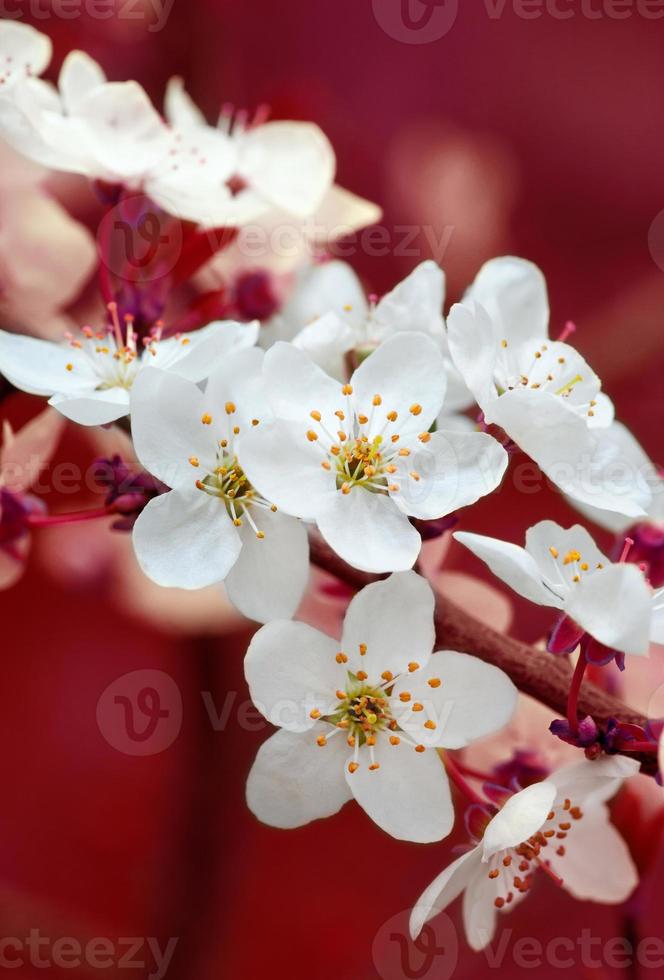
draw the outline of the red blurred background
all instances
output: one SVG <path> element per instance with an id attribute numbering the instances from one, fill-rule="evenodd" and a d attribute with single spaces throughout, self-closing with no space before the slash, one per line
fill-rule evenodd
<path id="1" fill-rule="evenodd" d="M 336 146 L 340 184 L 383 205 L 387 244 L 359 237 L 350 260 L 375 292 L 383 292 L 423 259 L 433 255 L 447 271 L 450 299 L 456 299 L 483 260 L 510 252 L 539 263 L 550 282 L 553 332 L 571 318 L 579 325 L 576 342 L 655 461 L 664 463 L 661 436 L 664 377 L 664 235 L 651 226 L 664 207 L 664 132 L 656 112 L 664 86 L 664 19 L 645 20 L 636 4 L 622 20 L 608 14 L 613 5 L 569 3 L 573 18 L 559 19 L 542 6 L 540 18 L 524 19 L 508 1 L 501 17 L 490 17 L 491 3 L 465 4 L 445 36 L 418 44 L 405 27 L 393 37 L 379 24 L 392 0 L 289 1 L 255 0 L 176 0 L 161 30 L 152 0 L 109 2 L 113 19 L 91 17 L 85 3 L 16 2 L 3 5 L 54 38 L 53 78 L 67 50 L 81 46 L 101 62 L 112 79 L 137 78 L 159 105 L 167 77 L 180 73 L 211 119 L 224 101 L 250 108 L 267 101 L 275 117 L 314 119 Z M 131 600 L 139 580 L 119 588 L 128 550 L 109 558 L 98 538 L 62 528 L 37 545 L 28 574 L 13 590 L 0 594 L 3 643 L 0 725 L 6 789 L 0 812 L 0 937 L 26 937 L 33 928 L 51 938 L 133 937 L 178 938 L 168 980 L 305 976 L 317 980 L 398 980 L 410 976 L 384 923 L 407 908 L 448 861 L 451 844 L 423 847 L 390 840 L 354 805 L 330 820 L 288 834 L 259 825 L 244 805 L 244 783 L 256 749 L 267 733 L 248 710 L 242 663 L 251 628 L 207 609 L 200 630 L 194 612 L 183 625 L 174 607 L 182 598 Z M 175 681 L 183 703 L 180 729 L 176 703 L 170 703 L 173 743 L 157 754 L 132 756 L 108 743 L 98 723 L 98 702 L 113 681 L 140 668 L 163 671 Z M 578 936 L 583 926 L 602 939 L 623 935 L 631 916 L 624 910 L 577 904 L 544 880 L 533 898 L 502 922 L 518 936 Z M 462 518 L 465 527 L 519 540 L 528 525 L 547 516 L 571 523 L 575 515 L 558 497 L 546 491 L 525 494 L 509 483 Z M 547 613 L 518 606 L 515 632 L 535 641 L 548 627 Z M 460 932 L 458 978 L 486 976 L 486 957 L 470 955 Z M 86 461 L 91 450 L 82 435 L 68 430 L 57 459 Z M 639 934 L 658 937 L 662 931 L 654 900 L 639 904 Z M 15 394 L 2 406 L 15 423 L 37 412 L 38 400 Z M 571 976 L 606 978 L 639 975 L 604 963 L 596 968 L 576 962 Z M 66 184 L 76 215 L 87 214 L 90 191 Z M 88 965 L 51 973 L 94 978 L 101 971 Z M 481 574 L 478 564 L 453 550 L 451 564 Z M 533 974 L 511 962 L 509 951 L 502 970 L 510 977 Z M 148 977 L 155 969 L 150 955 L 131 975 Z M 44 974 L 29 963 L 13 971 L 21 978 Z M 450 976 L 445 956 L 427 977 Z M 116 955 L 105 976 L 126 975 Z M 548 964 L 538 974 L 557 977 L 561 969 Z M 213 709 L 228 716 L 213 725 Z M 404 228 L 420 229 L 409 242 Z M 79 501 L 64 497 L 64 510 Z"/>

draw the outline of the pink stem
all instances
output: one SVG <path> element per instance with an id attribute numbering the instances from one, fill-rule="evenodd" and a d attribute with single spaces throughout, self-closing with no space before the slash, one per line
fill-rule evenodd
<path id="1" fill-rule="evenodd" d="M 585 654 L 581 652 L 577 661 L 570 687 L 567 705 L 567 716 L 571 731 L 574 735 L 578 735 L 579 728 L 578 717 L 578 707 L 579 697 L 584 676 L 587 665 Z"/>
<path id="2" fill-rule="evenodd" d="M 28 517 L 27 522 L 30 527 L 46 527 L 63 525 L 83 522 L 109 516 L 113 512 L 107 508 L 93 509 L 56 515 L 32 515 Z"/>
<path id="3" fill-rule="evenodd" d="M 486 807 L 487 801 L 476 792 L 469 784 L 462 773 L 460 768 L 446 752 L 443 756 L 443 761 L 447 772 L 451 780 L 462 793 L 472 802 Z"/>

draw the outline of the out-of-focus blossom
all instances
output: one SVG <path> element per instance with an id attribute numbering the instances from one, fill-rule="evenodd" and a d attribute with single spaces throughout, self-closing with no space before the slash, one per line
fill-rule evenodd
<path id="1" fill-rule="evenodd" d="M 601 553 L 586 530 L 578 525 L 565 529 L 550 521 L 542 521 L 527 531 L 525 548 L 497 539 L 465 532 L 456 532 L 454 537 L 488 565 L 491 570 L 521 596 L 537 604 L 562 610 L 569 624 L 569 648 L 573 650 L 585 632 L 610 649 L 638 655 L 647 655 L 653 624 L 653 596 L 641 570 L 629 563 L 613 563 Z"/>
<path id="2" fill-rule="evenodd" d="M 132 393 L 132 428 L 137 455 L 147 469 L 173 490 L 152 500 L 137 520 L 134 529 L 135 552 L 145 573 L 160 585 L 194 589 L 224 581 L 228 595 L 242 613 L 259 621 L 292 616 L 300 602 L 308 580 L 308 542 L 305 528 L 296 518 L 283 515 L 252 486 L 244 458 L 244 442 L 253 427 L 262 426 L 270 417 L 260 389 L 263 351 L 253 348 L 231 354 L 209 377 L 204 393 L 191 381 L 154 369 L 143 372 Z"/>
<path id="3" fill-rule="evenodd" d="M 90 327 L 84 327 L 80 336 L 70 335 L 68 342 L 56 343 L 0 331 L 0 372 L 17 387 L 32 394 L 50 396 L 49 404 L 66 417 L 82 425 L 101 425 L 129 415 L 131 388 L 143 369 L 149 365 L 197 382 L 203 380 L 232 350 L 254 345 L 259 324 L 243 324 L 231 321 L 212 323 L 195 333 L 162 339 L 159 327 L 139 344 L 130 319 L 120 326 L 116 308 L 111 307 L 111 324 L 97 333 Z"/>
<path id="4" fill-rule="evenodd" d="M 633 517 L 642 516 L 651 499 L 651 491 L 637 466 L 631 466 L 606 433 L 613 418 L 613 405 L 601 391 L 601 381 L 574 348 L 561 341 L 548 339 L 549 306 L 545 281 L 539 269 L 525 260 L 508 257 L 493 260 L 484 266 L 462 302 L 453 307 L 448 318 L 449 345 L 453 361 L 480 406 L 486 422 L 500 426 L 520 448 L 532 458 L 557 486 L 574 499 Z"/>
<path id="5" fill-rule="evenodd" d="M 28 492 L 36 480 L 42 467 L 48 462 L 55 451 L 65 422 L 56 412 L 49 408 L 23 427 L 18 433 L 14 434 L 8 422 L 4 423 L 2 445 L 0 449 L 0 589 L 8 588 L 16 582 L 23 571 L 29 548 L 29 519 L 31 515 L 43 512 L 45 508 L 41 500 Z"/>
<path id="6" fill-rule="evenodd" d="M 290 344 L 278 343 L 266 353 L 264 368 L 266 392 L 277 420 L 273 424 L 253 430 L 244 448 L 247 470 L 258 489 L 287 513 L 315 522 L 326 541 L 344 560 L 370 573 L 410 569 L 419 554 L 422 539 L 408 519 L 435 520 L 476 501 L 497 487 L 507 467 L 507 455 L 500 443 L 481 432 L 428 431 L 443 406 L 446 389 L 445 366 L 440 348 L 426 334 L 399 333 L 388 340 L 362 362 L 345 386 L 325 374 L 307 355 Z"/>
<path id="7" fill-rule="evenodd" d="M 419 898 L 410 918 L 411 937 L 416 938 L 426 924 L 463 893 L 463 919 L 467 940 L 472 949 L 479 951 L 490 943 L 495 932 L 499 912 L 512 910 L 528 893 L 538 871 L 544 871 L 576 899 L 617 905 L 628 898 L 638 883 L 638 874 L 626 844 L 612 823 L 606 803 L 620 788 L 625 779 L 638 772 L 639 762 L 621 757 L 571 765 L 551 774 L 544 782 L 536 783 L 509 797 L 495 815 L 488 807 L 484 821 L 474 821 L 478 834 L 473 848 L 458 858 L 437 877 Z"/>
<path id="8" fill-rule="evenodd" d="M 499 729 L 511 718 L 517 692 L 503 671 L 467 655 L 452 651 L 432 652 L 434 644 L 433 612 L 434 600 L 429 584 L 413 572 L 404 572 L 365 587 L 349 604 L 340 643 L 302 623 L 278 621 L 262 628 L 252 641 L 244 665 L 252 697 L 270 722 L 282 729 L 262 746 L 249 776 L 247 795 L 250 808 L 261 820 L 275 827 L 292 828 L 335 813 L 353 797 L 382 829 L 400 839 L 426 842 L 443 839 L 452 829 L 454 816 L 445 772 L 437 748 L 459 748 Z"/>
<path id="9" fill-rule="evenodd" d="M 0 143 L 0 163 L 3 173 L 3 181 L 0 190 L 0 315 L 5 325 L 45 335 L 64 331 L 66 320 L 58 314 L 75 299 L 94 269 L 97 258 L 93 238 L 83 226 L 68 216 L 67 212 L 40 186 L 46 172 L 18 155 L 6 143 Z"/>

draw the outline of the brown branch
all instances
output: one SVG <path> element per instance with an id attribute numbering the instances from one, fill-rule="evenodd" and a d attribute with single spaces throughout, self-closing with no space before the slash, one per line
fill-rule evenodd
<path id="1" fill-rule="evenodd" d="M 500 633 L 476 619 L 448 599 L 437 595 L 435 614 L 436 637 L 438 643 L 446 648 L 471 654 L 502 669 L 520 691 L 533 697 L 564 718 L 566 714 L 571 672 L 568 659 L 557 657 Z M 590 715 L 600 726 L 612 718 L 643 727 L 647 726 L 647 718 L 625 705 L 622 701 L 591 682 L 583 681 L 579 702 L 579 711 L 582 716 Z M 355 589 L 359 589 L 378 578 L 348 566 L 319 538 L 311 537 L 311 560 L 317 566 Z M 642 764 L 642 771 L 652 774 L 657 772 L 657 760 L 650 754 L 624 752 L 630 757 L 638 759 Z"/>

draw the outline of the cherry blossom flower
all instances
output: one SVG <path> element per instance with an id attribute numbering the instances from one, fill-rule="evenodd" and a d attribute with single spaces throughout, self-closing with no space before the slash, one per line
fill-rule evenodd
<path id="1" fill-rule="evenodd" d="M 433 652 L 433 594 L 428 582 L 413 572 L 402 572 L 364 588 L 349 604 L 340 642 L 300 622 L 274 621 L 255 634 L 246 656 L 245 671 L 253 701 L 269 721 L 281 729 L 261 747 L 247 781 L 248 807 L 266 824 L 289 829 L 335 813 L 352 797 L 382 829 L 396 838 L 421 842 L 440 840 L 451 831 L 454 818 L 448 783 L 438 748 L 458 749 L 501 728 L 510 719 L 516 703 L 516 691 L 505 673 L 468 655 L 452 651 Z"/>
<path id="2" fill-rule="evenodd" d="M 131 388 L 141 371 L 149 364 L 197 382 L 202 380 L 234 349 L 255 344 L 259 324 L 242 324 L 230 321 L 213 323 L 193 333 L 162 339 L 161 328 L 157 328 L 140 344 L 128 317 L 122 327 L 114 304 L 110 304 L 111 323 L 103 330 L 97 331 L 85 326 L 79 335 L 70 334 L 67 342 L 57 343 L 0 331 L 0 372 L 18 388 L 32 394 L 50 396 L 49 403 L 69 419 L 83 425 L 107 424 L 129 414 Z"/>
<path id="3" fill-rule="evenodd" d="M 540 467 L 552 481 L 574 500 L 633 517 L 642 516 L 652 497 L 646 481 L 605 434 L 613 418 L 613 404 L 601 391 L 601 381 L 577 351 L 566 343 L 548 338 L 548 301 L 543 276 L 535 266 L 518 258 L 495 259 L 483 268 L 461 304 L 454 305 L 448 318 L 448 337 L 452 359 L 481 408 L 486 422 L 500 426 Z"/>
<path id="4" fill-rule="evenodd" d="M 244 447 L 247 471 L 254 485 L 283 511 L 316 523 L 327 543 L 347 562 L 370 573 L 410 569 L 419 554 L 422 539 L 408 519 L 435 520 L 471 503 L 497 488 L 508 461 L 503 447 L 482 432 L 428 431 L 443 406 L 446 386 L 443 356 L 434 341 L 420 333 L 400 333 L 384 343 L 362 363 L 344 386 L 324 373 L 303 351 L 280 341 L 266 353 L 264 368 L 265 388 L 277 421 L 251 432 Z"/>
<path id="5" fill-rule="evenodd" d="M 29 519 L 32 514 L 43 513 L 45 508 L 41 500 L 29 493 L 41 470 L 54 453 L 65 421 L 52 409 L 48 408 L 23 427 L 18 433 L 14 433 L 6 420 L 3 426 L 3 436 L 0 451 L 0 589 L 6 589 L 15 584 L 22 574 L 30 546 Z"/>
<path id="6" fill-rule="evenodd" d="M 484 822 L 478 812 L 471 822 L 478 830 L 475 846 L 449 865 L 422 894 L 411 914 L 410 931 L 414 940 L 425 925 L 463 893 L 463 918 L 467 941 L 473 950 L 478 951 L 490 944 L 495 932 L 499 912 L 508 912 L 527 896 L 539 870 L 544 872 L 578 900 L 617 905 L 628 898 L 638 883 L 637 871 L 625 842 L 611 822 L 606 802 L 619 790 L 624 780 L 639 771 L 639 762 L 617 756 L 593 762 L 585 761 L 559 769 L 542 782 L 536 783 L 509 797 L 494 817 L 488 810 Z"/>
<path id="7" fill-rule="evenodd" d="M 575 647 L 584 631 L 609 649 L 637 655 L 647 655 L 652 627 L 653 596 L 641 570 L 632 564 L 611 562 L 597 547 L 588 532 L 579 525 L 564 529 L 552 521 L 543 521 L 527 530 L 525 548 L 498 539 L 465 532 L 455 532 L 454 537 L 488 565 L 492 572 L 504 581 L 517 593 L 532 602 L 561 610 L 569 622 L 570 647 Z"/>
<path id="8" fill-rule="evenodd" d="M 133 388 L 131 401 L 133 438 L 137 456 L 145 468 L 172 490 L 149 501 L 134 525 L 133 538 L 137 558 L 145 573 L 159 585 L 196 590 L 223 580 L 230 599 L 243 614 L 258 621 L 293 615 L 302 597 L 308 580 L 308 542 L 305 527 L 296 519 L 282 514 L 250 484 L 244 465 L 244 443 L 250 430 L 264 424 L 269 415 L 261 394 L 261 368 L 263 352 L 255 347 L 230 353 L 209 377 L 204 392 L 192 381 L 151 367 L 142 372 Z"/>
<path id="9" fill-rule="evenodd" d="M 0 104 L 0 129 L 17 150 L 47 166 L 142 191 L 170 214 L 211 227 L 241 225 L 277 208 L 295 216 L 306 217 L 319 206 L 332 185 L 335 167 L 335 155 L 324 133 L 314 124 L 301 122 L 249 120 L 243 115 L 223 114 L 218 128 L 207 126 L 177 79 L 172 80 L 166 94 L 166 110 L 171 126 L 162 119 L 142 87 L 136 81 L 108 82 L 102 68 L 84 52 L 72 51 L 64 61 L 56 89 L 41 80 L 28 79 L 13 87 L 10 98 Z M 14 51 L 14 37 L 0 34 L 0 53 Z"/>

